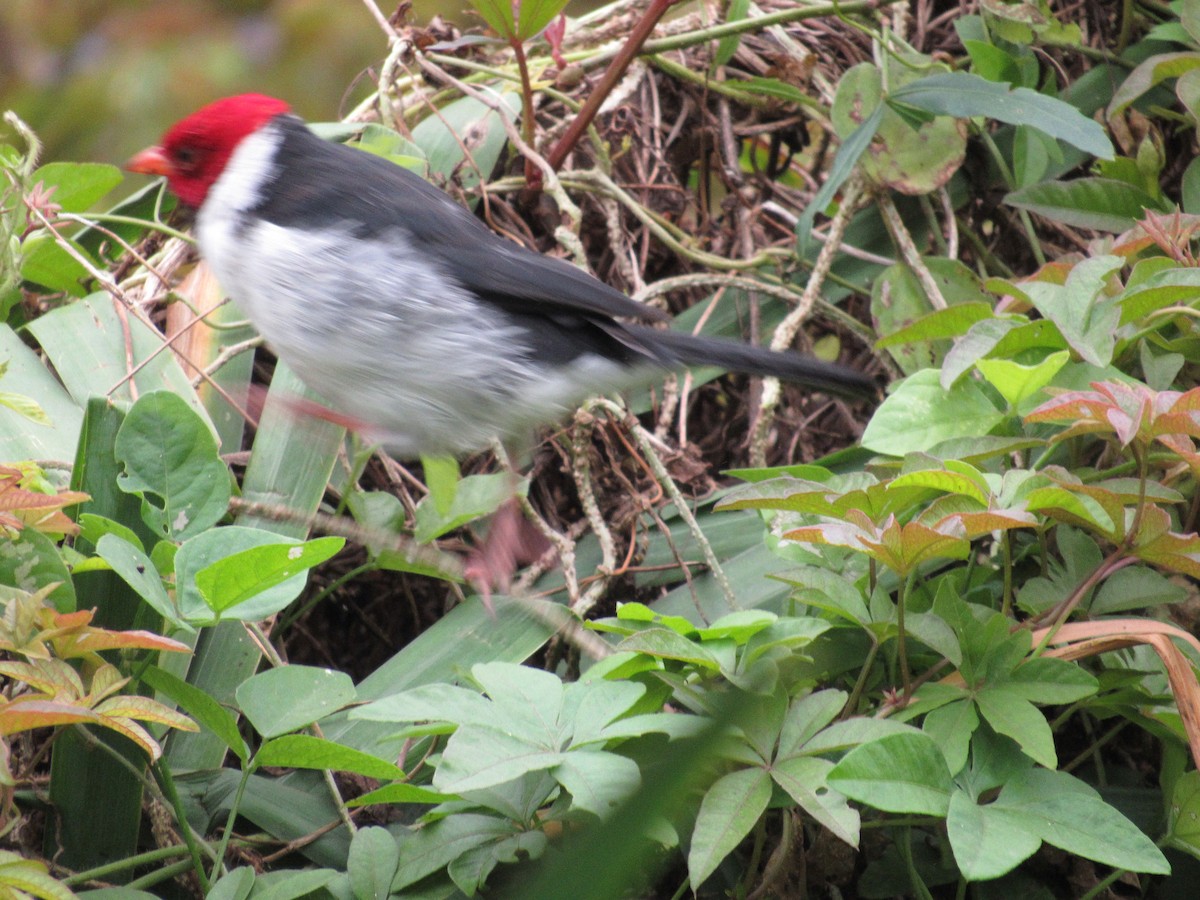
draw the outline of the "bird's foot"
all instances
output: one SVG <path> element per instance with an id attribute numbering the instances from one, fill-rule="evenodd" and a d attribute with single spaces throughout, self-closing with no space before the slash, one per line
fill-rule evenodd
<path id="1" fill-rule="evenodd" d="M 517 568 L 537 561 L 550 549 L 551 544 L 544 534 L 522 514 L 516 498 L 506 501 L 494 514 L 488 534 L 481 544 L 471 551 L 466 562 L 464 573 L 468 581 L 478 592 L 486 608 L 494 614 L 491 598 L 493 590 L 507 591 L 511 586 Z"/>

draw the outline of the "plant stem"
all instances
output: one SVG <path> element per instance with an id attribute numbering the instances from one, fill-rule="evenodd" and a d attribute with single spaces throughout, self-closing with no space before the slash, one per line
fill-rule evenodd
<path id="1" fill-rule="evenodd" d="M 897 601 L 898 649 L 898 659 L 901 670 L 901 675 L 904 697 L 907 699 L 911 697 L 911 677 L 908 664 L 906 645 L 905 618 L 905 609 L 916 575 L 915 567 L 903 582 Z"/>
<path id="2" fill-rule="evenodd" d="M 654 28 L 665 13 L 678 0 L 651 0 L 650 7 L 639 21 L 604 73 L 577 116 L 571 122 L 563 136 L 547 155 L 547 160 L 552 169 L 557 171 L 583 135 L 635 56 L 639 53 Z M 530 179 L 531 186 L 538 186 L 540 179 Z"/>
<path id="3" fill-rule="evenodd" d="M 519 69 L 523 108 L 521 120 L 522 136 L 529 146 L 534 146 L 535 136 L 535 125 L 533 91 L 523 43 L 519 38 L 513 37 L 510 42 Z M 540 175 L 534 162 L 527 157 L 525 161 L 525 180 L 531 185 L 540 184 Z"/>
<path id="4" fill-rule="evenodd" d="M 151 769 L 173 810 L 182 836 L 191 858 L 193 868 L 203 893 L 207 894 L 211 884 L 205 871 L 200 849 L 200 845 L 187 819 L 181 799 L 168 766 L 164 759 L 160 758 Z"/>

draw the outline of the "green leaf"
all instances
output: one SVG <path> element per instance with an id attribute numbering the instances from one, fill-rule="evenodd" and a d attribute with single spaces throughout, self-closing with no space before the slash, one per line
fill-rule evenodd
<path id="1" fill-rule="evenodd" d="M 1145 215 L 1146 210 L 1160 211 L 1160 204 L 1142 189 L 1123 181 L 1094 177 L 1084 177 L 1066 181 L 1040 182 L 1010 193 L 1004 197 L 1004 203 L 1071 226 L 1115 233 L 1127 230 Z"/>
<path id="2" fill-rule="evenodd" d="M 829 773 L 828 780 L 832 787 L 851 798 L 872 807 L 890 812 L 933 815 L 943 817 L 947 814 L 952 784 L 945 759 L 934 741 L 925 734 L 914 732 L 886 736 L 851 750 Z"/>
<path id="3" fill-rule="evenodd" d="M 1185 773 L 1176 780 L 1173 790 L 1168 811 L 1167 836 L 1167 844 L 1200 859 L 1200 771 L 1193 770 Z"/>
<path id="4" fill-rule="evenodd" d="M 1068 704 L 1095 694 L 1099 687 L 1097 679 L 1075 663 L 1046 656 L 1024 660 L 1003 682 L 1005 688 L 1031 702 L 1046 704 Z"/>
<path id="5" fill-rule="evenodd" d="M 996 686 L 986 686 L 978 692 L 975 699 L 984 718 L 996 732 L 1010 737 L 1018 743 L 1024 752 L 1037 762 L 1051 769 L 1058 767 L 1052 731 L 1043 714 L 1024 697 L 1025 690 L 1011 688 L 1007 685 Z"/>
<path id="6" fill-rule="evenodd" d="M 864 447 L 875 452 L 891 456 L 899 456 L 926 450 L 943 441 L 953 438 L 985 435 L 1004 420 L 1005 416 L 975 382 L 958 382 L 947 391 L 940 385 L 940 370 L 928 369 L 913 374 L 898 384 L 876 411 L 864 432 L 861 442 Z"/>
<path id="7" fill-rule="evenodd" d="M 1114 155 L 1112 145 L 1102 127 L 1068 103 L 1025 88 L 1010 89 L 1009 85 L 996 83 L 966 72 L 950 72 L 926 76 L 892 91 L 890 96 L 893 101 L 905 103 L 937 114 L 965 118 L 983 116 L 1015 125 L 1030 125 L 1093 156 L 1108 159 Z"/>
<path id="8" fill-rule="evenodd" d="M 90 162 L 52 162 L 42 166 L 33 173 L 30 180 L 35 186 L 40 181 L 46 188 L 55 187 L 54 192 L 50 199 L 66 212 L 85 212 L 124 180 L 122 172 L 115 165 Z"/>
<path id="9" fill-rule="evenodd" d="M 427 158 L 421 148 L 397 132 L 378 123 L 367 123 L 362 129 L 361 135 L 358 140 L 348 145 L 384 158 L 425 178 L 428 172 Z"/>
<path id="10" fill-rule="evenodd" d="M 575 751 L 565 755 L 562 761 L 553 771 L 554 778 L 571 794 L 572 808 L 588 812 L 600 817 L 611 815 L 617 807 L 635 794 L 642 782 L 640 770 L 636 762 L 623 756 L 603 751 Z"/>
<path id="11" fill-rule="evenodd" d="M 468 725 L 460 726 L 449 739 L 433 780 L 434 787 L 441 791 L 457 793 L 493 788 L 515 780 L 528 773 L 553 769 L 564 761 L 568 754 L 558 749 L 558 742 L 546 740 L 544 735 L 517 730 L 501 716 L 493 713 L 494 725 L 486 726 Z"/>
<path id="12" fill-rule="evenodd" d="M 739 33 L 721 38 L 713 57 L 713 70 L 724 66 L 732 59 L 738 48 L 742 35 Z M 749 9 L 750 0 L 731 0 L 726 10 L 725 21 L 730 24 L 745 19 Z"/>
<path id="13" fill-rule="evenodd" d="M 255 900 L 298 900 L 316 893 L 338 875 L 337 870 L 326 868 L 303 870 L 277 870 L 258 877 L 254 895 Z"/>
<path id="14" fill-rule="evenodd" d="M 797 255 L 802 258 L 810 254 L 812 240 L 811 234 L 817 214 L 824 213 L 842 186 L 852 173 L 859 160 L 870 145 L 880 125 L 885 107 L 881 103 L 862 124 L 842 141 L 825 181 L 799 218 L 795 227 L 797 238 Z"/>
<path id="15" fill-rule="evenodd" d="M 919 341 L 932 341 L 964 335 L 976 322 L 993 318 L 992 304 L 983 301 L 957 303 L 926 314 L 895 330 L 890 330 L 874 344 L 877 350 Z"/>
<path id="16" fill-rule="evenodd" d="M 1108 279 L 1123 266 L 1123 259 L 1104 255 L 1090 258 L 1076 264 L 1068 274 L 1065 285 L 1057 285 L 1047 282 L 1037 282 L 1026 285 L 1027 296 L 1041 314 L 1054 323 L 1075 352 L 1092 365 L 1104 367 L 1112 360 L 1121 313 L 1116 298 L 1106 295 Z"/>
<path id="17" fill-rule="evenodd" d="M 278 736 L 305 726 L 353 702 L 355 695 L 354 684 L 346 674 L 326 669 L 296 665 L 287 665 L 264 671 L 243 682 L 235 693 L 239 707 L 258 732 L 266 738 Z"/>
<path id="18" fill-rule="evenodd" d="M 1164 81 L 1182 76 L 1200 66 L 1200 53 L 1192 52 L 1178 52 L 1151 56 L 1140 63 L 1128 75 L 1114 93 L 1106 113 L 1109 119 L 1119 115 L 1136 100 L 1151 89 Z"/>
<path id="19" fill-rule="evenodd" d="M 181 540 L 209 529 L 225 515 L 231 494 L 228 469 L 218 456 L 216 440 L 210 428 L 182 398 L 169 391 L 156 391 L 141 396 L 129 411 L 117 435 L 114 453 L 125 472 L 117 479 L 121 490 L 141 496 L 143 520 L 157 534 Z"/>
<path id="20" fill-rule="evenodd" d="M 804 756 L 798 756 L 779 761 L 772 766 L 771 773 L 773 779 L 802 809 L 844 842 L 854 847 L 858 846 L 860 826 L 860 817 L 858 811 L 850 807 L 845 797 L 827 785 L 827 775 L 834 765 L 827 760 Z"/>
<path id="21" fill-rule="evenodd" d="M 250 548 L 220 559 L 195 573 L 195 584 L 209 607 L 219 614 L 228 615 L 231 609 L 290 579 L 300 576 L 309 569 L 326 561 L 342 549 L 346 539 L 339 537 L 322 537 L 301 543 L 274 543 Z M 261 619 L 262 610 L 255 610 L 254 618 Z M 279 609 L 289 603 L 289 599 L 282 602 Z"/>
<path id="22" fill-rule="evenodd" d="M 49 595 L 49 599 L 59 611 L 68 612 L 76 609 L 76 594 L 74 584 L 57 545 L 45 535 L 27 527 L 14 538 L 0 537 L 0 585 L 13 587 L 33 593 L 52 584 L 58 585 Z"/>
<path id="23" fill-rule="evenodd" d="M 51 289 L 66 292 L 78 298 L 88 293 L 86 285 L 91 276 L 86 268 L 69 252 L 63 247 L 60 241 L 67 243 L 81 256 L 96 268 L 100 268 L 87 252 L 67 239 L 42 230 L 32 234 L 23 242 L 20 273 L 22 278 Z"/>
<path id="24" fill-rule="evenodd" d="M 254 757 L 253 764 L 257 767 L 264 766 L 343 771 L 381 780 L 398 780 L 405 777 L 405 773 L 391 762 L 361 751 L 310 735 L 287 734 L 265 741 Z"/>
<path id="25" fill-rule="evenodd" d="M 715 670 L 719 668 L 718 660 L 701 645 L 685 638 L 667 628 L 651 628 L 637 633 L 622 641 L 616 649 L 620 651 L 634 651 L 662 659 L 671 659 L 692 664 L 707 669 Z"/>
<path id="26" fill-rule="evenodd" d="M 460 478 L 459 467 L 456 458 L 449 456 L 423 456 L 421 460 L 426 484 L 438 515 L 444 519 L 449 515 L 454 505 Z"/>
<path id="27" fill-rule="evenodd" d="M 175 558 L 176 580 L 176 600 L 179 615 L 186 621 L 195 624 L 210 624 L 217 619 L 196 584 L 197 575 L 219 561 L 257 547 L 276 545 L 285 556 L 291 548 L 301 545 L 294 539 L 263 530 L 234 525 L 210 529 L 187 540 L 180 546 Z M 282 581 L 262 590 L 232 610 L 229 617 L 249 621 L 256 621 L 278 612 L 303 592 L 307 575 L 302 571 Z"/>
<path id="28" fill-rule="evenodd" d="M 1009 872 L 1035 852 L 1041 844 L 1041 839 L 1031 828 L 1026 816 L 996 804 L 980 806 L 964 791 L 955 791 L 951 798 L 946 822 L 947 832 L 956 861 L 965 878 L 970 881 L 979 881 L 997 878 Z"/>
<path id="29" fill-rule="evenodd" d="M 1189 594 L 1188 589 L 1155 570 L 1144 567 L 1129 567 L 1117 571 L 1105 578 L 1089 608 L 1091 616 L 1099 616 L 1136 609 L 1142 609 L 1158 605 L 1178 603 L 1183 602 Z"/>
<path id="30" fill-rule="evenodd" d="M 771 795 L 771 778 L 765 770 L 756 767 L 728 773 L 715 782 L 704 795 L 693 832 L 688 858 L 689 881 L 693 888 L 699 888 L 751 830 L 765 810 Z"/>
<path id="31" fill-rule="evenodd" d="M 351 841 L 347 865 L 355 900 L 386 900 L 391 894 L 391 885 L 399 864 L 399 850 L 396 837 L 381 826 L 369 826 L 358 830 Z"/>
<path id="32" fill-rule="evenodd" d="M 977 360 L 976 366 L 992 386 L 1000 392 L 1011 409 L 1015 410 L 1025 400 L 1040 392 L 1069 361 L 1071 355 L 1064 350 L 1049 355 L 1040 362 L 1032 365 L 1023 365 L 1012 360 L 996 358 Z"/>
<path id="33" fill-rule="evenodd" d="M 1157 874 L 1168 874 L 1171 868 L 1162 853 L 1144 833 L 1119 812 L 1081 784 L 1079 789 L 1071 789 L 1064 773 L 1032 771 L 1021 781 L 1011 782 L 1003 788 L 994 806 L 1013 811 L 1025 816 L 1026 828 L 1045 842 L 1074 854 L 1120 869 Z"/>
<path id="34" fill-rule="evenodd" d="M 0 406 L 0 459 L 12 460 L 29 459 L 71 459 L 77 447 L 83 414 L 81 409 L 40 359 L 8 325 L 0 325 L 0 362 L 6 367 L 0 384 L 6 392 L 34 398 L 51 422 L 51 428 L 31 428 L 23 415 Z"/>
<path id="35" fill-rule="evenodd" d="M 956 775 L 963 770 L 967 762 L 971 739 L 979 725 L 979 721 L 975 706 L 972 702 L 966 699 L 960 699 L 928 711 L 922 724 L 923 731 L 935 740 L 946 759 L 949 771 Z"/>
<path id="36" fill-rule="evenodd" d="M 244 763 L 249 757 L 249 750 L 238 729 L 237 721 L 233 714 L 206 693 L 158 667 L 150 666 L 141 674 L 141 679 L 152 688 L 171 699 L 195 720 L 214 734 Z"/>
<path id="37" fill-rule="evenodd" d="M 246 900 L 254 886 L 256 879 L 254 869 L 246 865 L 234 869 L 214 883 L 205 900 Z"/>
<path id="38" fill-rule="evenodd" d="M 394 783 L 364 794 L 348 802 L 348 806 L 355 807 L 379 804 L 407 803 L 428 804 L 437 804 L 447 800 L 456 799 L 456 795 L 446 794 L 415 785 L 404 783 Z"/>
<path id="39" fill-rule="evenodd" d="M 439 505 L 445 501 L 445 496 L 432 493 L 419 503 L 416 510 L 414 538 L 420 543 L 427 543 L 474 520 L 490 515 L 513 496 L 513 479 L 509 473 L 501 472 L 492 474 L 468 476 L 457 483 L 456 489 L 451 493 L 449 509 L 443 513 Z"/>

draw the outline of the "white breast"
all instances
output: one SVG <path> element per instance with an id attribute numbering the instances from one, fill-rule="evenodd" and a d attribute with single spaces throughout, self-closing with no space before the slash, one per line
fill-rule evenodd
<path id="1" fill-rule="evenodd" d="M 259 198 L 262 185 L 273 176 L 273 159 L 280 135 L 270 126 L 242 141 L 198 214 L 197 229 L 201 250 L 225 288 L 282 359 L 338 413 L 366 424 L 367 438 L 381 442 L 399 456 L 439 452 L 461 453 L 481 449 L 494 437 L 522 436 L 538 425 L 561 417 L 590 395 L 618 387 L 631 379 L 618 363 L 596 356 L 584 357 L 576 366 L 553 368 L 540 364 L 526 344 L 527 333 L 509 323 L 501 310 L 474 297 L 420 254 L 400 228 L 370 240 L 352 236 L 350 224 L 331 230 L 309 231 L 275 225 L 247 214 Z"/>

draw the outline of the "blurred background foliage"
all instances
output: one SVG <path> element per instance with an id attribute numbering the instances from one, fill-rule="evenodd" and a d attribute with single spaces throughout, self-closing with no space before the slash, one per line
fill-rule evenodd
<path id="1" fill-rule="evenodd" d="M 288 98 L 302 117 L 329 121 L 367 90 L 353 88 L 386 53 L 385 39 L 360 0 L 0 0 L 0 110 L 12 109 L 33 127 L 45 144 L 44 160 L 61 159 L 119 162 L 152 141 L 181 114 L 223 95 L 254 91 Z M 415 0 L 412 19 L 424 23 L 437 13 L 470 27 L 466 0 Z M 394 2 L 380 4 L 385 16 L 395 12 Z"/>

